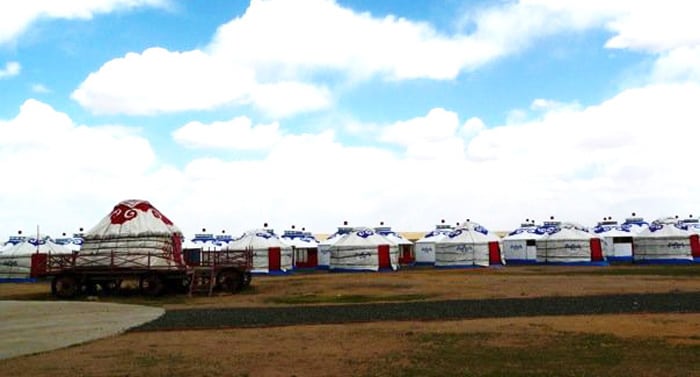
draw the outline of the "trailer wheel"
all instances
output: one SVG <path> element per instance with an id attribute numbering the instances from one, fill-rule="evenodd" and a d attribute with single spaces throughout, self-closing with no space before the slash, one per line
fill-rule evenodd
<path id="1" fill-rule="evenodd" d="M 71 299 L 77 296 L 77 295 L 80 290 L 80 285 L 76 277 L 72 275 L 60 275 L 55 277 L 52 281 L 51 290 L 52 288 L 52 294 L 57 297 L 63 299 Z"/>
<path id="2" fill-rule="evenodd" d="M 244 277 L 239 271 L 231 269 L 220 272 L 217 278 L 218 285 L 224 290 L 229 292 L 234 293 L 238 292 L 243 286 L 244 282 Z"/>
<path id="3" fill-rule="evenodd" d="M 243 276 L 244 276 L 243 283 L 243 288 L 245 288 L 249 287 L 252 281 L 252 276 L 251 272 L 245 272 Z"/>
<path id="4" fill-rule="evenodd" d="M 103 281 L 99 283 L 99 285 L 101 289 L 104 294 L 109 295 L 114 293 L 119 290 L 121 284 L 121 280 L 110 280 L 108 281 Z"/>
<path id="5" fill-rule="evenodd" d="M 153 297 L 159 296 L 164 291 L 165 285 L 162 278 L 157 274 L 147 274 L 149 275 L 142 276 L 140 280 L 140 289 L 142 294 Z"/>

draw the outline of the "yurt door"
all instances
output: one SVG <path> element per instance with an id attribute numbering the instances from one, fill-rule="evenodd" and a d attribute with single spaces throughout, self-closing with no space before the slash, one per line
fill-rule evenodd
<path id="1" fill-rule="evenodd" d="M 695 258 L 700 258 L 700 236 L 696 234 L 690 236 L 690 242 L 692 257 Z"/>
<path id="2" fill-rule="evenodd" d="M 604 261 L 603 256 L 601 240 L 598 238 L 592 238 L 590 241 L 591 257 L 591 261 Z"/>
<path id="3" fill-rule="evenodd" d="M 390 246 L 388 245 L 379 245 L 378 248 L 378 258 L 379 268 L 382 269 L 389 269 L 393 266 L 391 266 L 390 255 Z"/>
<path id="4" fill-rule="evenodd" d="M 488 243 L 489 251 L 489 264 L 491 265 L 495 265 L 502 264 L 499 243 L 497 242 L 493 241 Z"/>
<path id="5" fill-rule="evenodd" d="M 308 263 L 307 264 L 308 267 L 316 267 L 318 264 L 318 249 L 314 248 L 315 249 L 308 249 L 307 252 Z"/>
<path id="6" fill-rule="evenodd" d="M 276 270 L 280 270 L 281 268 L 281 249 L 278 247 L 271 247 L 268 251 L 268 261 L 269 267 L 268 267 L 270 271 Z"/>

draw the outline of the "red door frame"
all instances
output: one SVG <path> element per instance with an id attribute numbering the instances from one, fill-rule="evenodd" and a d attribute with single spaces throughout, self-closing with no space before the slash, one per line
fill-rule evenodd
<path id="1" fill-rule="evenodd" d="M 378 255 L 378 259 L 379 269 L 391 269 L 392 267 L 390 257 L 390 245 L 379 245 L 378 247 L 377 245 Z"/>
<path id="2" fill-rule="evenodd" d="M 273 271 L 277 271 L 281 270 L 281 247 L 270 247 L 268 250 L 268 270 Z"/>

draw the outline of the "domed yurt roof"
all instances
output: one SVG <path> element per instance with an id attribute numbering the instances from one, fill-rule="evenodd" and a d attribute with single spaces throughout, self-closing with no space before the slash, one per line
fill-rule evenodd
<path id="1" fill-rule="evenodd" d="M 390 245 L 394 245 L 394 243 L 371 228 L 367 227 L 355 227 L 349 232 L 342 235 L 330 248 L 346 247 L 365 246 Z"/>
<path id="2" fill-rule="evenodd" d="M 495 241 L 500 241 L 499 237 L 478 223 L 472 221 L 468 219 L 464 223 L 449 233 L 448 233 L 446 237 L 439 241 L 439 243 L 481 243 Z"/>
<path id="3" fill-rule="evenodd" d="M 519 227 L 507 234 L 502 240 L 531 240 L 540 238 L 543 235 L 537 232 L 538 226 L 536 225 L 534 220 L 526 219 L 525 222 L 521 223 Z"/>
<path id="4" fill-rule="evenodd" d="M 675 237 L 673 236 L 687 237 L 690 233 L 687 229 L 687 227 L 679 222 L 677 217 L 664 217 L 653 221 L 649 226 L 638 234 L 639 237 Z"/>
<path id="5" fill-rule="evenodd" d="M 282 241 L 285 242 L 291 246 L 298 248 L 316 248 L 319 243 L 311 233 L 304 230 L 296 230 L 296 228 L 293 224 L 290 230 L 285 230 L 281 237 Z"/>
<path id="6" fill-rule="evenodd" d="M 445 223 L 444 218 L 441 223 L 437 224 L 433 230 L 427 233 L 420 239 L 415 242 L 418 243 L 430 243 L 435 242 L 443 238 L 448 234 L 454 229 L 451 225 Z"/>
<path id="7" fill-rule="evenodd" d="M 601 237 L 611 238 L 612 237 L 631 237 L 635 235 L 631 230 L 629 226 L 624 226 L 620 225 L 617 221 L 613 220 L 612 221 L 612 217 L 607 217 L 602 221 L 598 222 L 596 226 L 592 230 L 593 233 Z"/>
<path id="8" fill-rule="evenodd" d="M 412 245 L 413 243 L 404 237 L 400 234 L 393 231 L 391 227 L 383 224 L 385 223 L 381 221 L 380 226 L 374 228 L 375 232 L 376 232 L 388 239 L 394 244 L 399 245 Z"/>
<path id="9" fill-rule="evenodd" d="M 273 229 L 265 228 L 254 229 L 247 231 L 240 237 L 233 240 L 226 245 L 225 245 L 224 249 L 233 250 L 245 250 L 249 249 L 256 250 L 267 249 L 273 247 L 278 247 L 282 249 L 291 249 L 291 246 L 281 240 L 279 236 L 275 234 Z"/>
<path id="10" fill-rule="evenodd" d="M 112 212 L 105 217 L 85 235 L 85 240 L 108 238 L 117 238 L 123 236 L 133 237 L 136 236 L 144 236 L 181 234 L 180 230 L 164 215 L 149 202 L 145 200 L 130 199 L 120 202 L 113 208 Z"/>

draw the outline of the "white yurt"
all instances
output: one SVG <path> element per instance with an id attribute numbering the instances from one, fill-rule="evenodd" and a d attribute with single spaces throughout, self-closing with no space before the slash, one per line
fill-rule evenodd
<path id="1" fill-rule="evenodd" d="M 12 243 L 12 246 L 4 249 L 0 253 L 0 281 L 29 281 L 32 264 L 32 255 L 39 253 L 50 255 L 69 255 L 73 252 L 68 248 L 56 243 L 48 236 L 41 235 L 29 237 L 22 237 L 21 241 Z M 20 240 L 17 237 L 14 241 Z"/>
<path id="2" fill-rule="evenodd" d="M 349 232 L 344 234 L 330 246 L 331 261 L 329 267 L 331 271 L 376 271 L 397 270 L 399 266 L 398 260 L 399 254 L 399 249 L 394 243 L 385 237 L 375 232 L 372 228 L 360 227 L 354 228 Z"/>
<path id="3" fill-rule="evenodd" d="M 414 243 L 410 241 L 400 234 L 396 232 L 394 232 L 390 226 L 385 226 L 383 222 L 381 222 L 379 227 L 375 227 L 373 230 L 388 239 L 399 248 L 399 264 L 403 266 L 409 266 L 414 264 L 415 262 Z"/>
<path id="4" fill-rule="evenodd" d="M 610 217 L 608 217 L 598 223 L 593 229 L 594 234 L 601 238 L 603 253 L 607 261 L 612 262 L 629 262 L 633 261 L 633 238 L 636 234 L 631 229 L 631 225 L 621 225 Z"/>
<path id="5" fill-rule="evenodd" d="M 296 228 L 293 224 L 290 230 L 285 230 L 281 237 L 282 241 L 292 247 L 293 251 L 293 265 L 295 269 L 314 269 L 318 267 L 318 247 L 319 243 L 311 233 L 302 228 L 302 230 L 296 230 Z"/>
<path id="6" fill-rule="evenodd" d="M 634 239 L 634 263 L 656 263 L 660 264 L 693 263 L 693 251 L 700 249 L 700 244 L 698 244 L 698 235 L 689 231 L 687 226 L 678 221 L 676 217 L 667 217 L 658 219 L 652 222 L 649 227 L 638 234 Z"/>
<path id="7" fill-rule="evenodd" d="M 537 232 L 543 236 L 536 241 L 537 253 L 537 263 L 572 265 L 607 265 L 602 250 L 602 240 L 584 227 L 578 224 L 568 222 L 548 221 L 539 227 Z"/>
<path id="8" fill-rule="evenodd" d="M 239 251 L 252 250 L 252 273 L 257 274 L 267 274 L 274 275 L 285 274 L 289 272 L 293 269 L 292 258 L 292 247 L 286 243 L 265 224 L 264 229 L 256 229 L 245 232 L 242 236 L 230 242 L 226 245 L 224 250 L 232 250 Z"/>
<path id="9" fill-rule="evenodd" d="M 477 223 L 468 220 L 448 234 L 446 237 L 436 243 L 435 256 L 435 267 L 446 268 L 484 267 L 502 265 L 505 263 L 500 245 L 500 238 L 496 235 Z"/>
<path id="10" fill-rule="evenodd" d="M 510 232 L 507 236 L 502 239 L 503 251 L 506 263 L 511 264 L 535 264 L 537 259 L 536 250 L 536 240 L 543 236 L 537 232 L 538 227 L 533 220 L 527 219 L 518 228 Z"/>
<path id="11" fill-rule="evenodd" d="M 172 269 L 181 268 L 184 263 L 182 253 L 182 234 L 177 226 L 150 203 L 145 200 L 132 199 L 123 201 L 117 204 L 110 213 L 84 235 L 84 241 L 79 253 L 81 257 L 75 263 L 85 267 L 98 267 L 112 264 L 116 267 L 123 268 L 130 267 Z M 110 254 L 110 259 L 104 256 Z"/>
<path id="12" fill-rule="evenodd" d="M 328 270 L 330 266 L 331 256 L 330 247 L 343 236 L 351 232 L 354 229 L 348 225 L 346 220 L 342 226 L 338 227 L 336 232 L 332 234 L 324 240 L 320 241 L 318 245 L 318 269 L 323 269 Z"/>
<path id="13" fill-rule="evenodd" d="M 435 244 L 447 236 L 454 228 L 450 225 L 445 223 L 445 220 L 441 220 L 441 223 L 436 225 L 435 229 L 427 233 L 420 239 L 415 242 L 415 265 L 426 265 L 433 266 L 435 263 Z"/>

